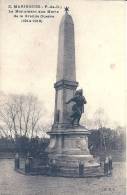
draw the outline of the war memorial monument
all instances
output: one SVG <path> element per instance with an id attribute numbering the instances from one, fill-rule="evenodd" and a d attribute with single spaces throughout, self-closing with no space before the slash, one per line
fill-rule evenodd
<path id="1" fill-rule="evenodd" d="M 48 133 L 50 135 L 50 139 L 49 144 L 42 155 L 40 155 L 36 158 L 29 156 L 24 160 L 20 160 L 19 156 L 16 156 L 15 167 L 17 171 L 36 175 L 36 174 L 56 176 L 76 177 L 100 176 L 104 175 L 104 169 L 100 164 L 90 153 L 88 146 L 88 138 L 90 131 L 83 126 L 80 125 L 80 119 L 84 111 L 84 106 L 87 102 L 83 94 L 83 89 L 78 89 L 77 91 L 78 83 L 76 80 L 75 50 L 74 27 L 74 23 L 72 18 L 69 13 L 68 7 L 65 8 L 65 13 L 61 20 L 59 30 L 58 53 L 56 83 L 54 84 L 55 92 L 55 101 L 54 118 L 54 122 L 51 129 Z M 24 169 L 20 168 L 21 161 L 25 162 Z"/>
<path id="2" fill-rule="evenodd" d="M 57 67 L 56 83 L 54 84 L 55 92 L 55 102 L 54 119 L 54 123 L 50 132 L 47 133 L 50 135 L 50 143 L 48 147 L 48 155 L 50 167 L 51 166 L 55 165 L 57 171 L 57 175 L 62 176 L 79 176 L 79 165 L 83 170 L 82 171 L 89 175 L 99 173 L 100 169 L 100 165 L 98 164 L 90 153 L 88 147 L 88 139 L 89 131 L 85 127 L 80 125 L 79 123 L 81 116 L 84 111 L 84 106 L 87 102 L 83 94 L 83 89 L 76 90 L 78 86 L 78 82 L 76 80 L 75 52 L 74 22 L 71 16 L 68 12 L 67 6 L 65 9 L 65 13 L 61 20 L 59 30 L 58 54 Z"/>

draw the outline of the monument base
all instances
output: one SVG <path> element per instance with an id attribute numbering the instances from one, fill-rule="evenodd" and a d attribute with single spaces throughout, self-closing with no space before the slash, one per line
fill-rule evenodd
<path id="1" fill-rule="evenodd" d="M 88 130 L 81 126 L 65 129 L 53 129 L 53 131 L 47 133 L 50 135 L 50 143 L 48 147 L 48 151 L 49 165 L 51 168 L 50 172 L 51 176 L 53 172 L 56 176 L 66 176 L 71 177 L 90 176 L 99 175 L 103 174 L 103 171 L 101 167 L 100 168 L 100 163 L 97 162 L 90 153 L 88 147 L 88 135 L 90 134 Z"/>

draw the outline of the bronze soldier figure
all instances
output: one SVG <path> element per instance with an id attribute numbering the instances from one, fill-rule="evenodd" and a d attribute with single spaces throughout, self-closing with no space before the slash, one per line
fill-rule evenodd
<path id="1" fill-rule="evenodd" d="M 72 119 L 72 125 L 74 125 L 76 120 L 77 120 L 77 125 L 79 125 L 79 123 L 81 116 L 84 111 L 84 104 L 88 103 L 87 102 L 84 96 L 83 95 L 83 91 L 82 89 L 78 90 L 75 92 L 75 94 L 73 98 L 72 98 L 67 102 L 65 103 L 68 104 L 71 102 L 72 102 L 76 103 L 72 106 L 72 110 L 73 112 L 71 116 L 70 116 Z"/>

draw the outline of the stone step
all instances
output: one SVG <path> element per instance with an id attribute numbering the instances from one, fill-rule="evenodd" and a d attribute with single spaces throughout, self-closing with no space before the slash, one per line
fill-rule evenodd
<path id="1" fill-rule="evenodd" d="M 41 165 L 37 166 L 36 168 L 36 166 L 32 168 L 31 172 L 29 173 L 33 175 L 39 174 L 37 175 L 48 175 L 55 176 L 72 177 L 99 177 L 104 175 L 104 168 L 102 167 L 86 167 L 85 166 L 83 175 L 79 175 L 79 168 L 77 167 L 63 167 L 65 166 L 57 168 L 56 167 L 56 172 L 55 170 L 52 172 L 51 168 L 47 166 Z"/>
<path id="2" fill-rule="evenodd" d="M 31 173 L 34 173 L 42 175 L 46 175 L 48 171 L 49 170 L 45 167 L 39 167 L 37 168 L 32 168 Z"/>

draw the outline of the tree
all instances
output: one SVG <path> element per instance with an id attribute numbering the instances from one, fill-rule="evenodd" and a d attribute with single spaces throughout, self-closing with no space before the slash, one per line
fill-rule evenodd
<path id="1" fill-rule="evenodd" d="M 42 111 L 41 109 L 41 105 L 37 98 L 38 97 L 36 97 L 32 95 L 9 95 L 7 101 L 4 103 L 0 105 L 0 112 L 1 128 L 0 132 L 5 135 L 9 135 L 12 137 L 24 136 L 33 137 L 36 133 L 37 135 L 37 130 L 40 124 L 41 115 Z"/>
<path id="2" fill-rule="evenodd" d="M 108 120 L 105 113 L 103 107 L 102 109 L 101 107 L 97 109 L 94 114 L 94 121 L 95 127 L 99 130 L 100 134 L 100 147 L 102 151 L 103 149 L 103 145 L 106 152 L 106 141 L 105 143 L 106 139 L 105 141 L 104 129 L 107 125 L 108 124 Z"/>
<path id="3" fill-rule="evenodd" d="M 81 125 L 85 126 L 87 129 L 93 129 L 94 127 L 94 122 L 89 113 L 89 111 L 85 110 L 85 112 L 82 117 L 81 120 Z"/>
<path id="4" fill-rule="evenodd" d="M 94 114 L 94 123 L 96 128 L 98 129 L 104 127 L 106 127 L 108 124 L 108 119 L 105 113 L 103 107 L 102 109 L 101 107 L 97 109 Z"/>

